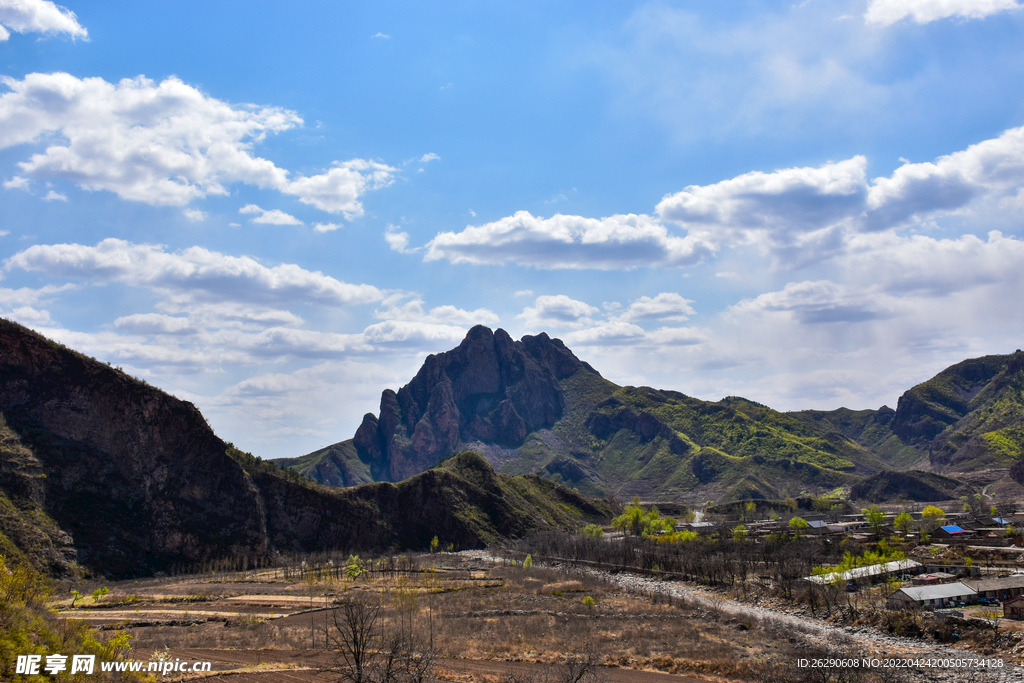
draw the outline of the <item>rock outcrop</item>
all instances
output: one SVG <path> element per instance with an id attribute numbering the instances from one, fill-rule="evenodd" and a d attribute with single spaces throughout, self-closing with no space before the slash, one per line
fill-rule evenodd
<path id="1" fill-rule="evenodd" d="M 361 459 L 368 464 L 375 480 L 397 481 L 427 469 L 456 450 L 460 443 L 479 441 L 514 448 L 520 446 L 529 433 L 552 426 L 563 415 L 564 401 L 558 382 L 582 369 L 596 373 L 590 366 L 578 360 L 561 342 L 546 335 L 526 336 L 516 343 L 503 329 L 493 331 L 480 325 L 470 330 L 462 343 L 452 351 L 429 356 L 414 379 L 396 393 L 387 389 L 382 393 L 379 416 L 366 414 L 352 441 Z"/>

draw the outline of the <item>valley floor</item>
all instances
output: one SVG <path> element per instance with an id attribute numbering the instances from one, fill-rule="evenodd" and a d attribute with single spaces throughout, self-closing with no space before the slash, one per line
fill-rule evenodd
<path id="1" fill-rule="evenodd" d="M 211 661 L 213 670 L 202 677 L 238 683 L 273 683 L 336 680 L 337 654 L 326 645 L 336 644 L 338 633 L 333 620 L 346 600 L 380 605 L 379 633 L 408 633 L 408 641 L 425 650 L 432 639 L 438 678 L 456 683 L 538 682 L 556 683 L 558 668 L 566 655 L 590 653 L 604 683 L 695 683 L 699 681 L 793 681 L 801 678 L 770 678 L 773 671 L 796 673 L 798 660 L 842 656 L 947 660 L 984 659 L 984 653 L 922 640 L 889 636 L 871 628 L 837 626 L 766 600 L 741 602 L 700 586 L 624 573 L 508 565 L 486 553 L 468 552 L 397 558 L 362 565 L 366 570 L 357 578 L 345 578 L 346 559 L 295 567 L 129 581 L 112 584 L 106 597 L 66 599 L 56 606 L 68 617 L 82 619 L 108 631 L 124 631 L 132 635 L 133 658 L 146 661 L 169 659 Z M 915 672 L 912 677 L 876 676 L 857 680 L 1024 681 L 1015 653 L 1001 652 L 988 658 L 1003 661 L 1005 668 L 977 672 L 940 666 Z"/>

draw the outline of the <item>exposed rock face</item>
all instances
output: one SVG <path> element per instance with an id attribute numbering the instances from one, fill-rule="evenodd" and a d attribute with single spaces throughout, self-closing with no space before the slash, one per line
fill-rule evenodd
<path id="1" fill-rule="evenodd" d="M 478 326 L 470 330 L 463 342 L 454 350 L 428 357 L 414 379 L 396 393 L 390 390 L 383 391 L 379 416 L 366 415 L 353 440 L 361 460 L 369 464 L 376 480 L 397 481 L 427 469 L 452 453 L 461 442 L 479 441 L 511 447 L 518 447 L 529 433 L 552 426 L 562 415 L 565 403 L 558 382 L 585 367 L 593 372 L 592 368 L 578 360 L 560 341 L 542 334 L 516 342 L 503 330 Z"/>

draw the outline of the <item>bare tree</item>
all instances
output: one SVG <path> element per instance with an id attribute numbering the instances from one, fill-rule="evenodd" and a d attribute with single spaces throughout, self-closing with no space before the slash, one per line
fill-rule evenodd
<path id="1" fill-rule="evenodd" d="M 353 683 L 425 683 L 431 676 L 435 660 L 433 651 L 415 638 L 410 619 L 408 632 L 403 626 L 386 633 L 382 618 L 383 602 L 380 594 L 372 597 L 351 595 L 333 613 L 333 626 L 329 639 L 331 647 L 337 652 L 335 671 L 341 675 L 341 679 Z"/>
<path id="2" fill-rule="evenodd" d="M 371 683 L 370 666 L 377 653 L 380 637 L 378 622 L 382 607 L 380 599 L 352 596 L 343 602 L 333 613 L 333 631 L 329 634 L 331 647 L 338 653 L 337 668 L 343 679 L 356 683 Z"/>
<path id="3" fill-rule="evenodd" d="M 561 670 L 556 677 L 557 683 L 600 683 L 602 677 L 598 674 L 598 657 L 591 649 L 586 651 L 568 656 L 563 661 Z"/>

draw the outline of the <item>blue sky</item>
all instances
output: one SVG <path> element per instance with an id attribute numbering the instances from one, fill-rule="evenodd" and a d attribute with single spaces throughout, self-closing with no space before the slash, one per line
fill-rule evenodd
<path id="1" fill-rule="evenodd" d="M 380 390 L 407 382 L 427 354 L 450 349 L 477 323 L 506 328 L 514 337 L 546 330 L 615 382 L 675 389 L 707 400 L 738 394 L 781 409 L 894 406 L 901 392 L 960 359 L 1022 347 L 1024 278 L 1024 12 L 1018 0 L 806 0 L 802 3 L 732 2 L 446 3 L 442 10 L 419 3 L 73 3 L 65 7 L 41 0 L 0 1 L 0 313 L 198 404 L 220 436 L 265 457 L 295 456 L 351 436 L 364 413 L 377 410 Z"/>

